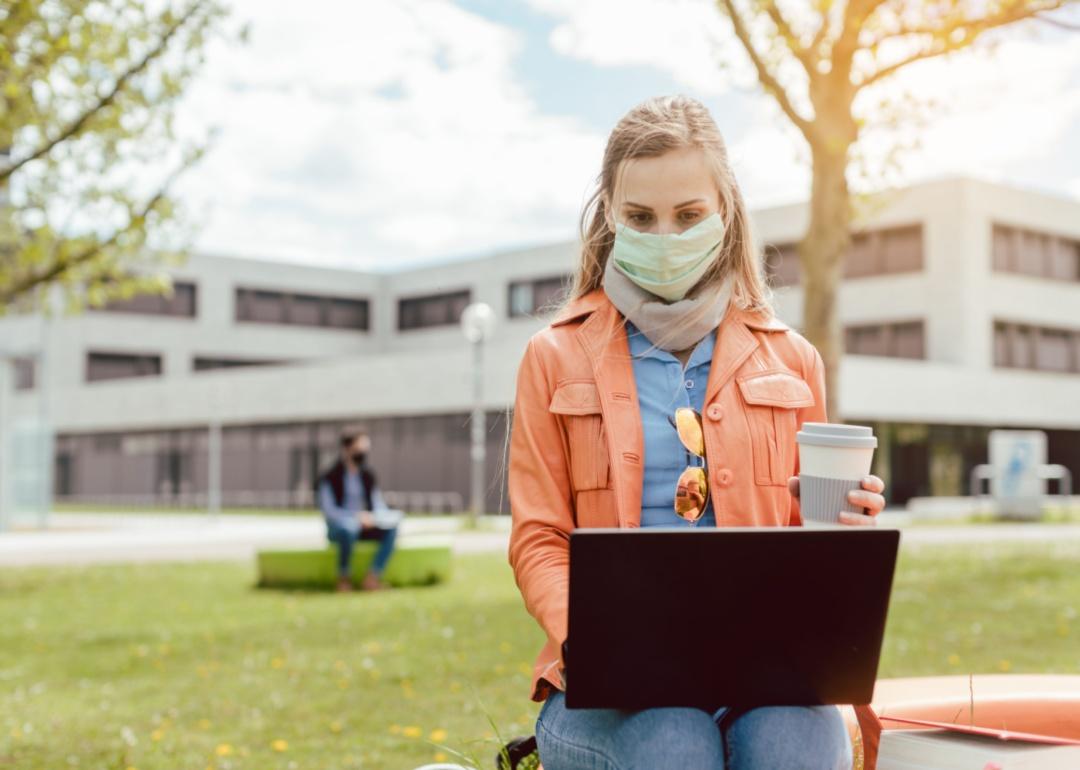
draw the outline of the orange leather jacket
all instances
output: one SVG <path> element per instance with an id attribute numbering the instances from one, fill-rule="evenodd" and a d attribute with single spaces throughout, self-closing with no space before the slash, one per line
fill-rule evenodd
<path id="1" fill-rule="evenodd" d="M 567 635 L 569 534 L 576 527 L 639 527 L 643 473 L 643 431 L 623 318 L 600 288 L 572 301 L 548 326 L 531 337 L 518 370 L 509 457 L 509 496 L 513 516 L 508 556 L 527 609 L 548 635 L 534 665 L 531 696 L 534 701 L 544 701 L 553 687 L 563 689 L 561 646 Z M 798 501 L 790 495 L 786 480 L 799 472 L 795 436 L 803 421 L 826 422 L 824 370 L 820 355 L 806 339 L 779 320 L 746 312 L 731 305 L 719 327 L 707 384 L 703 419 L 711 498 L 718 526 L 801 526 Z"/>

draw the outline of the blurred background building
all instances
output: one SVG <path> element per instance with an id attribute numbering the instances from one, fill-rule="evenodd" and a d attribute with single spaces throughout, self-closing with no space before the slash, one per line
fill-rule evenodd
<path id="1" fill-rule="evenodd" d="M 417 511 L 462 510 L 469 501 L 469 413 L 472 407 L 471 356 L 458 322 L 469 302 L 486 301 L 500 319 L 485 355 L 484 389 L 488 419 L 488 511 L 507 511 L 504 446 L 517 366 L 528 337 L 547 324 L 548 309 L 561 298 L 577 256 L 575 243 L 565 242 L 449 263 L 378 273 L 199 255 L 175 271 L 172 297 L 144 297 L 52 322 L 28 314 L 0 320 L 0 338 L 27 341 L 46 353 L 44 371 L 29 357 L 16 365 L 14 415 L 41 414 L 41 396 L 55 434 L 53 480 L 56 502 L 196 507 L 207 504 L 210 425 L 221 425 L 221 503 L 226 506 L 310 507 L 313 479 L 337 454 L 338 429 L 345 423 L 366 425 L 373 438 L 373 462 L 391 504 Z M 881 441 L 874 471 L 886 479 L 889 504 L 898 505 L 920 495 L 966 495 L 970 470 L 987 459 L 987 434 L 995 427 L 1038 428 L 1048 432 L 1048 459 L 1080 475 L 1080 202 L 958 177 L 931 182 L 872 197 L 866 227 L 855 236 L 839 297 L 846 347 L 839 376 L 843 420 L 873 426 Z M 806 227 L 805 204 L 755 211 L 780 318 L 797 329 L 802 321 L 802 301 L 794 243 Z"/>

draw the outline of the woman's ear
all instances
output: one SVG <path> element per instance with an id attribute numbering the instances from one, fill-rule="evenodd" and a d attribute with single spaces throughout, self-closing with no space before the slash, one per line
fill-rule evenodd
<path id="1" fill-rule="evenodd" d="M 606 195 L 602 195 L 601 199 L 604 218 L 609 232 L 614 233 L 616 224 L 613 212 L 612 211 L 610 198 Z"/>

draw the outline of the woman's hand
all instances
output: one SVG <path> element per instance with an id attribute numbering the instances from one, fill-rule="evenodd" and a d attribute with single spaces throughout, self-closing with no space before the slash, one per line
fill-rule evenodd
<path id="1" fill-rule="evenodd" d="M 880 493 L 884 491 L 884 483 L 882 479 L 874 475 L 868 475 L 861 480 L 861 489 L 851 490 L 848 494 L 848 501 L 856 506 L 862 506 L 864 510 L 863 514 L 844 511 L 839 514 L 840 523 L 855 526 L 876 526 L 875 516 L 885 508 L 885 499 Z M 789 491 L 793 497 L 799 498 L 799 476 L 793 476 L 788 479 Z"/>

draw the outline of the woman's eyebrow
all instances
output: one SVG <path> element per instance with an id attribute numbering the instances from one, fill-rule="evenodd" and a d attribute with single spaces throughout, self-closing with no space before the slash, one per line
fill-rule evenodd
<path id="1" fill-rule="evenodd" d="M 677 209 L 695 203 L 704 202 L 705 198 L 696 198 L 675 205 L 673 208 Z M 652 211 L 651 208 L 642 204 L 627 201 L 622 205 L 632 207 L 648 211 Z"/>

